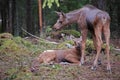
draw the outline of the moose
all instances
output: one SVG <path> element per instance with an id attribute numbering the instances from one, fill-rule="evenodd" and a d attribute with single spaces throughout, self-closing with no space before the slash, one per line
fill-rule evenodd
<path id="1" fill-rule="evenodd" d="M 107 57 L 107 71 L 111 72 L 110 59 L 110 53 L 109 55 L 110 51 L 109 49 L 110 33 L 110 20 L 111 20 L 109 15 L 108 13 L 97 8 L 91 5 L 86 5 L 81 8 L 77 10 L 72 11 L 67 13 L 61 12 L 55 12 L 57 13 L 59 17 L 57 21 L 53 26 L 53 30 L 59 30 L 63 28 L 67 25 L 74 23 L 77 23 L 79 27 L 79 32 L 80 30 L 82 38 L 81 47 L 81 56 L 80 65 L 83 65 L 84 63 L 85 51 L 85 47 L 87 36 L 88 31 L 90 31 L 92 35 L 93 40 L 96 51 L 96 56 L 92 67 L 91 68 L 92 70 L 96 70 L 97 65 L 97 61 L 98 61 L 101 49 L 101 45 L 103 44 L 102 38 L 102 34 L 104 34 L 105 42 L 106 42 L 106 46 L 105 50 Z"/>
<path id="2" fill-rule="evenodd" d="M 79 62 L 81 55 L 81 38 L 78 38 L 73 40 L 74 42 L 74 46 L 72 48 L 66 49 L 51 50 L 47 50 L 42 52 L 39 56 L 40 57 L 35 58 L 32 63 L 31 71 L 34 72 L 36 69 L 37 71 L 37 65 L 40 63 L 50 64 L 54 62 L 55 63 L 68 62 L 68 63 L 79 64 Z"/>

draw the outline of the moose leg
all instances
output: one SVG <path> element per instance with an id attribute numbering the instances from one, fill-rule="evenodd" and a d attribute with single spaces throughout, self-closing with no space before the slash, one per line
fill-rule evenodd
<path id="1" fill-rule="evenodd" d="M 105 50 L 107 57 L 107 69 L 110 73 L 111 72 L 110 59 L 109 50 L 110 52 L 109 48 L 109 44 L 110 36 L 110 32 L 109 25 L 108 25 L 104 27 L 103 31 L 106 43 L 106 52 Z"/>
<path id="2" fill-rule="evenodd" d="M 93 39 L 93 43 L 96 50 L 97 50 L 97 46 L 95 36 L 96 35 L 92 35 Z M 102 59 L 98 58 L 98 63 L 96 64 L 101 65 L 101 60 Z"/>
<path id="3" fill-rule="evenodd" d="M 71 55 L 70 55 L 65 58 L 65 59 L 70 62 L 75 64 L 79 64 L 79 60 L 75 57 Z"/>
<path id="4" fill-rule="evenodd" d="M 81 48 L 81 52 L 82 56 L 81 54 L 80 67 L 83 63 L 84 64 L 85 51 L 85 45 L 86 41 L 87 37 L 86 39 L 88 31 L 87 29 L 83 29 L 82 31 L 81 29 L 82 39 L 82 43 L 80 44 L 82 44 Z"/>
<path id="5" fill-rule="evenodd" d="M 101 26 L 96 26 L 94 30 L 95 32 L 95 42 L 94 42 L 96 49 L 97 53 L 92 67 L 91 69 L 94 70 L 96 70 L 97 65 L 99 56 L 100 54 L 102 42 L 101 35 Z"/>

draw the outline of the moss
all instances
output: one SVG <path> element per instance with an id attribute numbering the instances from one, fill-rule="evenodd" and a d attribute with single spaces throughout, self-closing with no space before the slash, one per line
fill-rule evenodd
<path id="1" fill-rule="evenodd" d="M 36 80 L 44 79 L 47 80 L 74 80 L 78 79 L 78 78 L 82 80 L 86 79 L 87 80 L 88 77 L 96 78 L 100 76 L 96 75 L 95 74 L 98 74 L 104 79 L 106 78 L 109 79 L 108 77 L 109 75 L 105 74 L 107 73 L 103 70 L 103 71 L 104 72 L 100 71 L 98 67 L 98 71 L 94 74 L 94 72 L 92 72 L 88 67 L 91 65 L 87 65 L 79 67 L 78 65 L 68 65 L 54 64 L 54 66 L 50 65 L 40 65 L 38 72 L 37 73 L 39 74 L 35 75 L 30 71 L 30 67 L 32 59 L 36 57 L 41 52 L 45 50 L 52 49 L 58 49 L 62 48 L 63 49 L 68 48 L 64 45 L 67 43 L 68 43 L 72 45 L 75 43 L 72 41 L 66 41 L 57 45 L 50 43 L 45 42 L 45 40 L 38 40 L 38 43 L 36 44 L 32 44 L 31 42 L 24 39 L 20 37 L 15 37 L 11 38 L 5 38 L 0 39 L 0 75 L 0 80 Z M 112 60 L 115 66 L 112 72 L 115 74 L 113 75 L 111 75 L 110 80 L 113 76 L 114 77 L 117 79 L 119 79 L 119 73 L 120 71 L 117 62 L 118 64 L 120 60 L 120 56 L 118 55 L 112 54 L 111 56 L 111 60 Z M 87 49 L 86 50 L 90 49 L 92 50 L 94 49 L 93 42 L 92 40 L 87 40 L 87 44 L 86 45 Z M 91 57 L 90 59 L 93 59 L 92 56 L 90 56 L 86 56 L 89 61 L 89 59 L 89 57 Z M 101 75 L 99 74 L 104 74 L 108 76 L 107 77 L 103 75 Z M 119 52 L 118 52 L 115 54 L 119 54 Z M 115 53 L 114 51 L 113 53 Z M 104 57 L 103 58 L 104 60 Z M 79 76 L 80 75 L 82 76 Z"/>
<path id="2" fill-rule="evenodd" d="M 61 36 L 62 33 L 66 35 L 72 35 L 77 38 L 79 38 L 81 34 L 79 34 L 81 33 L 75 30 L 60 30 L 62 31 L 58 31 L 49 33 L 50 36 L 53 37 L 58 38 L 56 37 Z"/>
<path id="3" fill-rule="evenodd" d="M 79 32 L 75 30 L 62 30 L 58 33 L 63 33 L 68 35 L 72 35 L 76 37 L 80 37 L 80 32 Z"/>
<path id="4" fill-rule="evenodd" d="M 86 44 L 86 51 L 90 53 L 94 50 L 95 50 L 95 46 L 94 48 L 93 41 L 91 39 L 87 39 Z"/>
<path id="5" fill-rule="evenodd" d="M 91 52 L 94 50 L 95 50 L 94 43 L 93 45 L 93 40 L 89 39 L 87 39 L 86 44 L 86 51 L 90 53 Z M 102 49 L 105 49 L 106 45 L 106 43 L 102 44 Z M 113 50 L 114 48 L 111 44 L 110 46 L 110 50 Z"/>
<path id="6" fill-rule="evenodd" d="M 12 39 L 13 38 L 12 34 L 8 33 L 3 33 L 1 34 L 0 35 L 0 39 Z"/>
<path id="7" fill-rule="evenodd" d="M 69 48 L 65 45 L 68 44 L 74 45 L 74 42 L 72 40 L 68 40 L 63 42 L 59 44 L 58 44 L 57 48 L 60 49 L 66 49 Z"/>

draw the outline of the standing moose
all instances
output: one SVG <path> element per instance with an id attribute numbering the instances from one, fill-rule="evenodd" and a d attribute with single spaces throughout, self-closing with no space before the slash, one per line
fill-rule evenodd
<path id="1" fill-rule="evenodd" d="M 66 13 L 60 12 L 55 12 L 58 14 L 59 18 L 55 24 L 54 23 L 53 29 L 58 30 L 62 28 L 67 25 L 74 23 L 77 23 L 81 32 L 82 40 L 81 52 L 82 54 L 80 62 L 80 65 L 84 64 L 85 51 L 85 47 L 86 39 L 88 31 L 90 31 L 92 34 L 94 45 L 96 49 L 97 53 L 92 67 L 90 68 L 94 70 L 95 70 L 97 66 L 97 62 L 100 54 L 102 42 L 102 34 L 103 32 L 105 39 L 106 43 L 106 47 L 107 63 L 107 70 L 111 72 L 110 60 L 109 51 L 110 51 L 109 48 L 110 32 L 110 17 L 108 13 L 104 11 L 100 10 L 95 7 L 91 5 L 86 5 L 80 9 L 76 10 L 70 12 L 65 14 Z"/>

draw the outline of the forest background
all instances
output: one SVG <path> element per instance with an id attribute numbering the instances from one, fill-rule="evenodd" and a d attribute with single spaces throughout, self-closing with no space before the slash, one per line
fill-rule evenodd
<path id="1" fill-rule="evenodd" d="M 86 4 L 91 4 L 102 10 L 103 10 L 107 11 L 110 15 L 111 19 L 111 27 L 110 25 L 111 31 L 111 38 L 119 38 L 120 36 L 120 17 L 119 13 L 120 15 L 120 1 L 118 0 L 0 0 L 0 33 L 7 32 L 11 33 L 15 36 L 19 36 L 23 37 L 28 36 L 24 31 L 25 30 L 30 33 L 34 35 L 39 36 L 41 35 L 41 32 L 44 33 L 51 28 L 56 21 L 58 17 L 57 16 L 55 12 L 56 11 L 62 11 L 66 13 L 73 10 L 78 9 L 85 5 Z M 69 29 L 73 29 L 77 30 L 76 25 L 77 24 L 73 24 L 72 26 L 71 24 Z M 40 23 L 41 22 L 43 23 Z"/>

